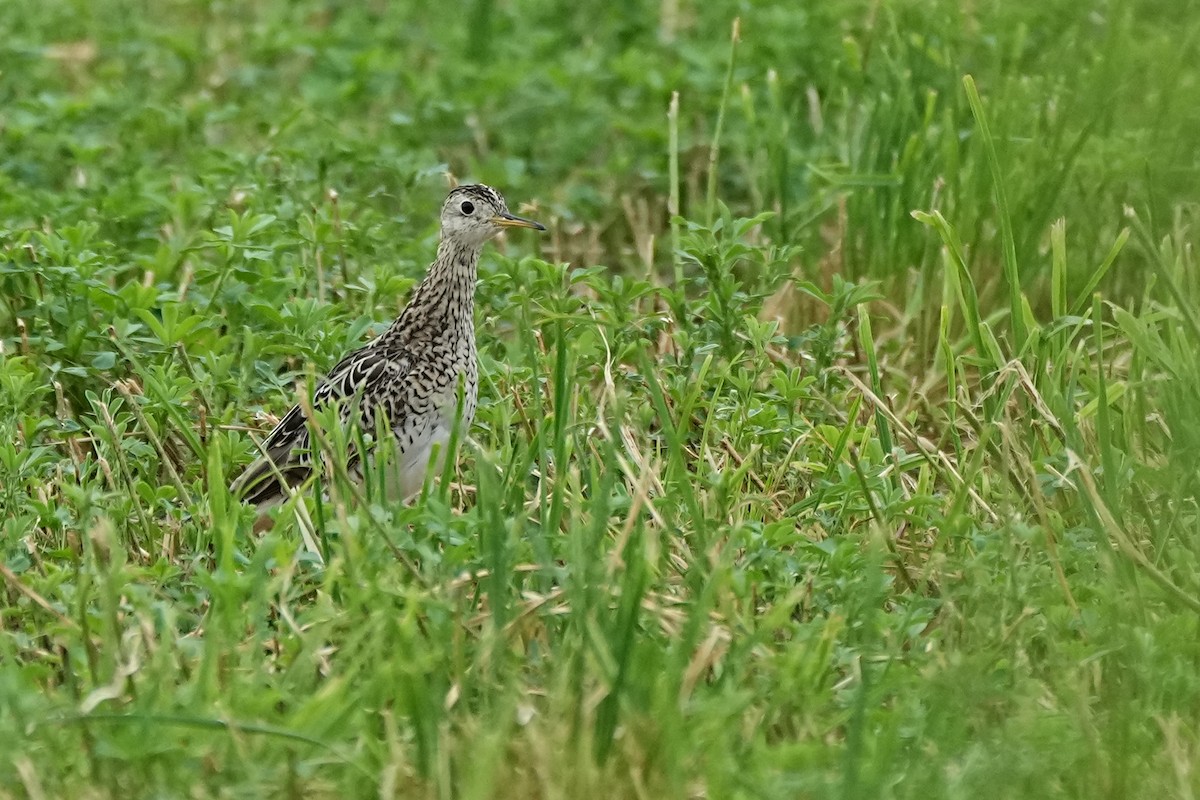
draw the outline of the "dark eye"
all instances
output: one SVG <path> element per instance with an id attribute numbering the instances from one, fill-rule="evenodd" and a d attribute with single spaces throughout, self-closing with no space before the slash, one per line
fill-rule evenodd
<path id="1" fill-rule="evenodd" d="M 475 206 L 469 201 L 464 201 L 461 205 L 461 210 L 464 215 L 469 215 L 473 213 Z"/>

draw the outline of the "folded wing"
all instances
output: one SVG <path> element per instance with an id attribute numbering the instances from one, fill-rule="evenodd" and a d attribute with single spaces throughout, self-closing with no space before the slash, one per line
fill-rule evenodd
<path id="1" fill-rule="evenodd" d="M 348 426 L 353 419 L 366 432 L 374 432 L 376 411 L 395 407 L 389 395 L 402 386 L 411 361 L 401 354 L 368 345 L 344 357 L 320 384 L 314 394 L 313 409 L 322 409 L 332 404 L 338 404 L 340 422 Z M 263 443 L 263 455 L 247 467 L 231 486 L 233 493 L 263 509 L 287 498 L 289 488 L 303 483 L 312 474 L 314 461 L 307 419 L 301 406 L 296 405 L 282 418 Z M 348 467 L 354 467 L 359 454 L 351 452 Z"/>

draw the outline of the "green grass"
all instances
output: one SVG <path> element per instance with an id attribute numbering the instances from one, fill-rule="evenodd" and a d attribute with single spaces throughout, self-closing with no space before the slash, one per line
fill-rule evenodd
<path id="1" fill-rule="evenodd" d="M 857 798 L 1195 797 L 1200 784 L 1200 295 L 1195 249 L 1200 169 L 1200 8 L 1195 2 L 829 3 L 464 3 L 426 2 L 21 0 L 0 4 L 0 624 L 0 797 Z M 433 254 L 445 172 L 494 184 L 551 232 L 511 238 L 486 253 L 478 294 L 482 406 L 453 466 L 414 506 L 381 508 L 370 485 L 358 502 L 341 480 L 308 499 L 319 556 L 306 551 L 291 513 L 263 537 L 224 487 L 302 385 L 391 320 Z"/>

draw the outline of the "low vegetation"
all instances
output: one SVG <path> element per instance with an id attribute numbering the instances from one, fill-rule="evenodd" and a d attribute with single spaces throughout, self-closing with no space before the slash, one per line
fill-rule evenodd
<path id="1" fill-rule="evenodd" d="M 1200 8 L 1189 2 L 833 2 L 812 4 L 471 2 L 460 8 L 414 2 L 49 0 L 0 4 L 0 613 L 0 797 L 857 798 L 1193 797 L 1200 789 L 1200 289 L 1195 253 L 1200 141 Z M 432 256 L 446 175 L 490 183 L 551 232 L 511 238 L 484 254 L 478 297 L 482 404 L 453 469 L 408 507 L 349 501 L 340 481 L 309 497 L 310 548 L 289 509 L 266 534 L 225 488 L 295 393 L 394 317 Z"/>

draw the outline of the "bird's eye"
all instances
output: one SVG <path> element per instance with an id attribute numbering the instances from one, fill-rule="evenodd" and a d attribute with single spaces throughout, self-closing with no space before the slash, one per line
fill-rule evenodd
<path id="1" fill-rule="evenodd" d="M 461 210 L 464 215 L 469 215 L 473 213 L 475 206 L 469 201 L 464 201 L 461 205 Z"/>

